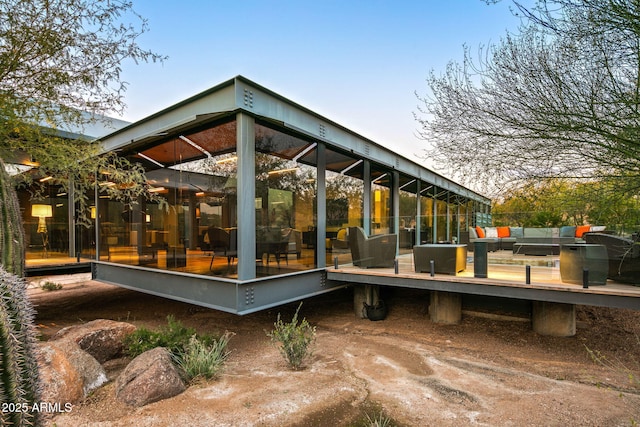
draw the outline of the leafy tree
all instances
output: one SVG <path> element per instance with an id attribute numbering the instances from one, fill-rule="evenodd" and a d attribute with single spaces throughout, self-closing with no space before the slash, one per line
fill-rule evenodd
<path id="1" fill-rule="evenodd" d="M 22 174 L 26 182 L 35 182 L 34 178 L 49 176 L 64 187 L 73 186 L 79 199 L 80 217 L 86 220 L 87 192 L 97 179 L 106 177 L 116 185 L 100 187 L 117 199 L 131 202 L 148 193 L 142 169 L 114 155 L 97 156 L 99 145 L 62 135 L 82 134 L 84 126 L 98 120 L 101 114 L 124 109 L 123 95 L 127 85 L 119 79 L 123 60 L 154 61 L 164 59 L 157 54 L 141 48 L 137 43 L 137 37 L 147 29 L 146 21 L 134 12 L 130 2 L 115 0 L 0 0 L 0 158 L 10 163 L 23 156 L 36 168 Z M 33 351 L 34 331 L 30 305 L 25 292 L 11 294 L 11 288 L 24 289 L 24 284 L 13 285 L 24 272 L 24 240 L 16 193 L 0 159 L 0 186 L 3 196 L 0 201 L 0 248 L 2 268 L 9 272 L 0 283 L 0 293 L 5 295 L 0 302 L 0 313 L 6 338 L 4 344 L 16 343 L 20 351 L 3 345 L 1 361 L 3 382 L 0 401 L 30 407 L 39 400 L 37 366 Z M 39 425 L 43 421 L 36 413 L 16 414 L 0 415 L 0 425 Z M 26 338 L 19 341 L 17 331 Z M 136 24 L 127 23 L 132 18 Z"/>
<path id="2" fill-rule="evenodd" d="M 434 145 L 427 153 L 457 173 L 459 178 L 467 182 L 494 183 L 499 186 L 521 180 L 555 177 L 618 177 L 618 186 L 639 190 L 640 183 L 640 3 L 634 0 L 538 0 L 531 9 L 514 0 L 515 11 L 523 20 L 517 33 L 504 35 L 498 43 L 479 48 L 477 55 L 467 46 L 462 63 L 450 62 L 442 75 L 430 74 L 428 82 L 431 93 L 424 97 L 418 121 L 422 126 L 421 136 Z"/>
<path id="3" fill-rule="evenodd" d="M 494 225 L 545 226 L 580 225 L 584 224 L 605 225 L 608 230 L 616 231 L 620 234 L 629 234 L 640 229 L 640 200 L 637 196 L 620 191 L 617 179 L 603 179 L 578 182 L 566 179 L 553 179 L 541 181 L 531 181 L 509 191 L 507 195 L 496 201 L 492 209 Z"/>
<path id="4" fill-rule="evenodd" d="M 562 201 L 569 187 L 567 182 L 560 180 L 547 180 L 542 182 L 536 181 L 528 181 L 516 189 L 512 189 L 504 198 L 493 206 L 492 211 L 495 224 L 500 225 L 555 227 L 569 223 Z"/>
<path id="5" fill-rule="evenodd" d="M 148 193 L 142 168 L 112 154 L 97 156 L 100 146 L 95 142 L 76 139 L 67 135 L 83 134 L 85 127 L 102 119 L 106 113 L 122 111 L 125 106 L 123 97 L 127 84 L 120 79 L 122 63 L 126 60 L 140 62 L 164 60 L 162 56 L 138 46 L 137 37 L 148 29 L 147 22 L 134 11 L 131 2 L 114 0 L 0 0 L 0 157 L 11 163 L 22 156 L 35 168 L 21 174 L 18 178 L 33 188 L 38 198 L 39 177 L 54 177 L 47 184 L 57 183 L 67 190 L 73 185 L 80 208 L 78 212 L 80 221 L 88 222 L 87 195 L 91 193 L 95 179 L 107 179 L 117 185 L 101 186 L 100 190 L 119 200 L 131 202 Z"/>

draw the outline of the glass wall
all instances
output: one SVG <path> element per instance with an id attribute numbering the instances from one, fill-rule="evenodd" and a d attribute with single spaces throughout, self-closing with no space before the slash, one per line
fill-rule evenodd
<path id="1" fill-rule="evenodd" d="M 99 198 L 91 213 L 98 218 L 98 240 L 92 228 L 77 234 L 78 248 L 85 254 L 88 248 L 96 247 L 99 260 L 119 263 L 231 278 L 238 278 L 239 228 L 248 227 L 255 233 L 255 250 L 242 245 L 242 253 L 251 255 L 249 275 L 255 262 L 256 278 L 312 269 L 320 265 L 332 265 L 338 257 L 338 264 L 351 262 L 348 231 L 351 226 L 370 228 L 369 234 L 395 233 L 393 197 L 394 176 L 398 176 L 399 245 L 401 253 L 410 253 L 414 244 L 449 241 L 458 236 L 458 220 L 466 226 L 467 210 L 459 211 L 458 200 L 451 199 L 448 192 L 407 175 L 395 174 L 388 169 L 342 150 L 322 145 L 312 138 L 271 122 L 254 119 L 255 197 L 251 204 L 255 210 L 255 223 L 239 224 L 238 201 L 238 162 L 236 145 L 237 131 L 235 118 L 207 124 L 188 132 L 154 136 L 155 140 L 132 145 L 123 155 L 144 165 L 151 193 L 158 198 L 152 202 L 141 199 L 125 205 L 108 197 L 108 189 L 114 185 L 107 174 L 98 175 Z M 318 213 L 318 181 L 324 177 L 326 191 L 326 212 Z M 318 215 L 324 216 L 325 234 L 318 237 Z M 326 171 L 317 170 L 321 159 L 326 166 Z"/>
<path id="2" fill-rule="evenodd" d="M 41 192 L 38 198 L 32 199 L 32 192 L 21 189 L 17 192 L 22 213 L 25 235 L 25 252 L 26 260 L 58 258 L 69 258 L 69 210 L 67 193 L 60 187 L 56 185 L 48 185 L 45 180 L 41 183 Z"/>
<path id="3" fill-rule="evenodd" d="M 255 166 L 256 178 L 255 185 L 256 272 L 258 276 L 280 274 L 291 271 L 313 268 L 317 265 L 317 255 L 315 249 L 315 232 L 317 224 L 317 143 L 273 128 L 265 124 L 255 123 Z"/>
<path id="4" fill-rule="evenodd" d="M 420 244 L 429 244 L 434 242 L 433 238 L 434 234 L 433 230 L 434 218 L 434 191 L 436 190 L 435 186 L 422 182 L 420 194 L 420 204 L 421 208 L 420 210 L 421 214 L 419 219 L 420 227 Z"/>
<path id="5" fill-rule="evenodd" d="M 348 237 L 349 227 L 363 227 L 364 210 L 364 183 L 363 179 L 364 169 L 363 161 L 345 153 L 333 150 L 327 149 L 326 154 L 327 169 L 326 176 L 326 264 L 331 266 L 337 256 L 339 264 L 351 262 L 351 254 Z"/>
<path id="6" fill-rule="evenodd" d="M 399 213 L 400 217 L 399 222 L 399 247 L 400 253 L 407 253 L 411 251 L 416 242 L 417 208 L 418 199 L 417 194 L 417 179 L 405 176 L 400 176 L 399 195 Z"/>
<path id="7" fill-rule="evenodd" d="M 105 190 L 111 183 L 108 175 L 99 176 L 98 188 L 100 193 L 96 211 L 99 222 L 99 260 L 203 274 L 211 274 L 236 277 L 237 242 L 236 125 L 235 120 L 211 124 L 195 131 L 174 136 L 140 148 L 136 151 L 128 154 L 129 160 L 140 163 L 145 167 L 150 190 L 159 199 L 154 203 L 140 199 L 124 206 L 120 201 L 110 200 Z"/>
<path id="8" fill-rule="evenodd" d="M 436 221 L 435 238 L 436 242 L 445 242 L 449 240 L 448 219 L 448 213 L 446 200 L 441 199 L 440 193 L 436 198 L 435 202 L 436 204 Z"/>
<path id="9" fill-rule="evenodd" d="M 447 240 L 453 243 L 457 243 L 459 240 L 459 206 L 457 197 L 449 192 L 448 197 L 448 208 L 449 230 L 449 235 Z"/>
<path id="10" fill-rule="evenodd" d="M 372 166 L 371 171 L 371 201 L 370 212 L 371 218 L 370 229 L 372 235 L 379 234 L 387 234 L 393 232 L 392 215 L 392 199 L 391 195 L 392 181 L 392 175 L 383 169 L 378 167 Z"/>

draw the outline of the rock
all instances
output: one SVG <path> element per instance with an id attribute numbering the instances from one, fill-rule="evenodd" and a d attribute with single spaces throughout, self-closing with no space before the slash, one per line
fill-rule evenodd
<path id="1" fill-rule="evenodd" d="M 47 343 L 40 346 L 38 357 L 41 381 L 43 387 L 42 402 L 76 403 L 107 381 L 107 377 L 103 368 L 94 357 L 81 349 L 74 341 L 61 341 L 57 343 Z"/>
<path id="2" fill-rule="evenodd" d="M 177 368 L 174 364 L 170 353 L 166 348 L 158 347 L 142 354 L 132 360 L 116 380 L 115 387 L 117 399 L 131 406 L 143 406 L 150 403 L 175 396 L 183 392 L 186 388 Z"/>
<path id="3" fill-rule="evenodd" d="M 84 324 L 71 326 L 60 330 L 51 339 L 51 341 L 67 340 L 71 340 L 77 343 L 81 349 L 87 352 L 95 358 L 99 363 L 103 363 L 122 354 L 123 350 L 123 343 L 125 338 L 136 330 L 136 327 L 132 324 L 103 319 L 99 319 Z"/>

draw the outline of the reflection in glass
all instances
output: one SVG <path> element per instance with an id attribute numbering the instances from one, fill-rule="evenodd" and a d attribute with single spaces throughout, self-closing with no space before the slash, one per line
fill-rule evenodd
<path id="1" fill-rule="evenodd" d="M 279 131 L 258 123 L 256 127 L 255 186 L 256 250 L 257 274 L 261 276 L 285 273 L 291 271 L 313 268 L 317 265 L 315 246 L 317 177 L 316 143 L 296 136 Z"/>

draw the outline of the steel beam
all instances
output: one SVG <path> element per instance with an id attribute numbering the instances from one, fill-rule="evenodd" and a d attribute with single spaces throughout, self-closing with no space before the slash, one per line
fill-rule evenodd
<path id="1" fill-rule="evenodd" d="M 320 269 L 243 281 L 142 267 L 95 261 L 92 265 L 92 276 L 94 280 L 133 290 L 192 304 L 241 315 L 254 312 L 336 290 L 347 286 L 347 284 L 336 282 L 327 282 L 325 269 Z"/>
<path id="2" fill-rule="evenodd" d="M 492 284 L 485 284 L 474 282 L 466 282 L 464 277 L 459 278 L 454 281 L 444 281 L 411 277 L 352 274 L 327 270 L 327 281 L 358 283 L 441 291 L 454 292 L 464 294 L 479 295 L 549 302 L 631 309 L 640 310 L 640 297 L 634 297 L 626 295 L 603 294 L 596 292 L 580 292 L 572 292 L 568 290 L 544 289 L 532 287 L 525 287 L 507 286 Z"/>

